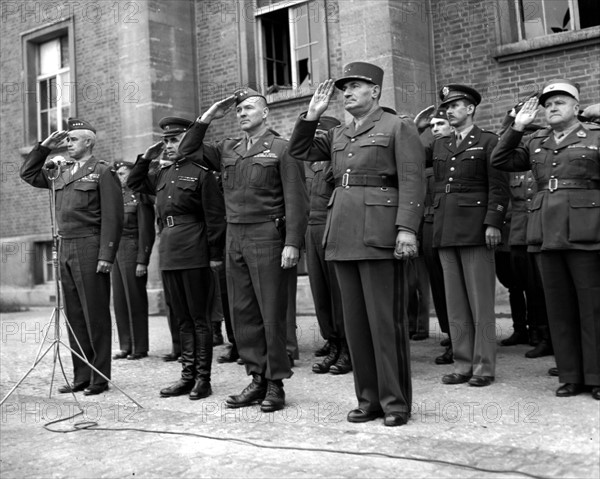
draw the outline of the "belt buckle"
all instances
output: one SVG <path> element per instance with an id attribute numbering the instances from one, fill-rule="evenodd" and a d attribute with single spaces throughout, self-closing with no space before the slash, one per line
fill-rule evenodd
<path id="1" fill-rule="evenodd" d="M 451 184 L 450 186 L 450 184 L 446 184 L 445 187 L 445 193 L 450 193 Z"/>
<path id="2" fill-rule="evenodd" d="M 548 186 L 548 190 L 551 192 L 556 191 L 554 190 L 558 189 L 558 179 L 556 178 L 551 178 L 549 181 Z"/>
<path id="3" fill-rule="evenodd" d="M 344 173 L 342 177 L 342 181 L 341 186 L 344 187 L 348 187 L 349 175 L 348 173 Z"/>
<path id="4" fill-rule="evenodd" d="M 167 216 L 166 219 L 166 223 L 168 227 L 172 227 L 176 224 L 174 224 L 174 220 L 173 216 Z"/>

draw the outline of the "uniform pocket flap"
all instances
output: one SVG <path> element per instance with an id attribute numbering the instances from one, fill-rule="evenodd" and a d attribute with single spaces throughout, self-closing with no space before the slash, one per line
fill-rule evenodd
<path id="1" fill-rule="evenodd" d="M 600 208 L 600 191 L 584 191 L 570 192 L 569 197 L 569 203 L 572 208 Z"/>
<path id="2" fill-rule="evenodd" d="M 539 193 L 537 194 L 536 194 L 532 202 L 532 204 L 530 208 L 531 211 L 537 210 L 541 208 L 543 200 L 543 194 Z"/>
<path id="3" fill-rule="evenodd" d="M 237 162 L 237 158 L 222 158 L 222 164 L 223 168 L 225 168 L 229 166 L 235 166 L 236 162 Z"/>
<path id="4" fill-rule="evenodd" d="M 347 143 L 334 143 L 333 147 L 332 145 L 332 150 L 334 151 L 338 151 L 342 150 L 346 147 Z"/>
<path id="5" fill-rule="evenodd" d="M 374 146 L 382 146 L 387 147 L 390 142 L 390 135 L 376 135 L 367 138 L 367 139 L 361 141 L 360 144 L 361 147 Z"/>
<path id="6" fill-rule="evenodd" d="M 89 181 L 80 181 L 75 183 L 74 189 L 81 191 L 92 191 L 97 189 L 98 183 Z"/>
<path id="7" fill-rule="evenodd" d="M 278 158 L 274 157 L 258 156 L 254 156 L 256 157 L 252 157 L 252 163 L 253 165 L 257 164 L 265 167 L 276 166 L 278 162 Z"/>
<path id="8" fill-rule="evenodd" d="M 374 206 L 389 206 L 398 207 L 398 196 L 397 189 L 394 188 L 386 190 L 382 190 L 381 188 L 365 188 L 365 205 Z"/>

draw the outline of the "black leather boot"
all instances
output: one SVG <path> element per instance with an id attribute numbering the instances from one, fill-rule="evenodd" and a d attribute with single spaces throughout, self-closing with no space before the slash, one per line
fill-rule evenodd
<path id="1" fill-rule="evenodd" d="M 212 341 L 213 347 L 216 346 L 223 345 L 224 343 L 224 339 L 222 334 L 222 330 L 221 321 L 214 321 L 212 324 L 212 328 L 213 332 Z"/>
<path id="2" fill-rule="evenodd" d="M 520 344 L 529 344 L 529 338 L 527 330 L 515 330 L 511 336 L 499 342 L 503 346 L 512 346 Z"/>
<path id="3" fill-rule="evenodd" d="M 236 344 L 232 344 L 231 348 L 224 354 L 217 357 L 217 362 L 220 363 L 230 363 L 235 362 L 239 359 L 239 354 L 237 350 Z"/>
<path id="4" fill-rule="evenodd" d="M 195 356 L 194 367 L 196 380 L 194 387 L 190 392 L 190 400 L 197 400 L 209 396 L 212 392 L 210 384 L 213 349 L 212 339 L 213 339 L 211 328 L 206 328 L 204 331 L 197 330 L 194 335 L 195 339 L 194 348 Z"/>
<path id="5" fill-rule="evenodd" d="M 191 391 L 194 386 L 194 380 L 185 380 L 181 379 L 176 382 L 160 391 L 160 397 L 171 397 L 183 395 L 187 394 Z"/>
<path id="6" fill-rule="evenodd" d="M 316 350 L 313 354 L 317 357 L 321 357 L 326 356 L 329 352 L 330 345 L 329 341 L 326 341 L 324 345 Z"/>
<path id="7" fill-rule="evenodd" d="M 549 326 L 539 326 L 538 331 L 539 337 L 541 338 L 539 342 L 535 348 L 525 353 L 525 357 L 530 358 L 535 358 L 553 355 L 554 353 L 550 335 Z"/>
<path id="8" fill-rule="evenodd" d="M 352 365 L 348 347 L 347 343 L 345 339 L 340 339 L 340 352 L 337 361 L 330 368 L 330 373 L 336 375 L 341 375 L 349 373 L 352 369 Z"/>
<path id="9" fill-rule="evenodd" d="M 439 365 L 450 364 L 454 363 L 453 356 L 453 349 L 451 345 L 449 345 L 446 349 L 446 350 L 442 355 L 435 358 L 435 363 Z"/>
<path id="10" fill-rule="evenodd" d="M 331 366 L 336 363 L 338 359 L 340 351 L 339 344 L 339 340 L 332 339 L 328 341 L 329 347 L 329 352 L 321 362 L 313 364 L 312 369 L 313 372 L 319 374 L 324 374 L 330 371 Z"/>
<path id="11" fill-rule="evenodd" d="M 250 405 L 260 403 L 264 400 L 267 393 L 267 382 L 264 377 L 263 377 L 258 374 L 253 374 L 253 380 L 239 395 L 232 395 L 227 398 L 226 402 L 227 408 L 236 408 L 250 406 Z"/>
<path id="12" fill-rule="evenodd" d="M 189 394 L 189 400 L 197 400 L 208 397 L 213 393 L 211 388 L 210 381 L 199 377 L 196 381 L 192 389 Z"/>
<path id="13" fill-rule="evenodd" d="M 285 405 L 285 393 L 283 387 L 283 382 L 280 380 L 268 380 L 266 396 L 265 397 L 261 404 L 261 411 L 266 412 L 272 412 L 283 409 Z"/>

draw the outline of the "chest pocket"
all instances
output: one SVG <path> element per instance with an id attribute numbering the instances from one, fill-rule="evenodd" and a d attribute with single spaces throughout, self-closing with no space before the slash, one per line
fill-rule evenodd
<path id="1" fill-rule="evenodd" d="M 600 178 L 600 160 L 597 151 L 589 150 L 585 148 L 578 148 L 574 149 L 569 149 L 569 168 L 568 175 L 573 178 L 592 178 L 596 179 Z"/>
<path id="2" fill-rule="evenodd" d="M 439 182 L 444 181 L 446 172 L 446 166 L 447 162 L 446 158 L 441 157 L 436 155 L 433 160 L 433 166 L 434 176 L 435 180 Z"/>
<path id="3" fill-rule="evenodd" d="M 361 163 L 361 168 L 371 169 L 375 169 L 379 170 L 385 166 L 385 160 L 390 154 L 387 149 L 390 145 L 391 140 L 390 135 L 384 134 L 374 134 L 373 136 L 369 136 L 359 142 L 360 151 L 359 154 L 362 160 L 367 160 L 363 163 Z"/>
<path id="4" fill-rule="evenodd" d="M 196 190 L 198 184 L 198 180 L 196 179 L 195 181 L 189 180 L 185 180 L 178 178 L 176 185 L 179 190 L 183 190 L 187 192 L 192 192 Z"/>
<path id="5" fill-rule="evenodd" d="M 91 181 L 78 181 L 74 183 L 73 208 L 76 209 L 88 209 L 93 208 L 98 199 L 97 191 L 98 183 Z"/>
<path id="6" fill-rule="evenodd" d="M 531 169 L 533 174 L 535 178 L 540 179 L 544 179 L 544 174 L 546 159 L 546 150 L 542 148 L 535 148 L 532 153 L 530 157 L 531 165 Z"/>
<path id="7" fill-rule="evenodd" d="M 271 189 L 276 187 L 279 170 L 279 163 L 278 158 L 274 157 L 259 156 L 251 157 L 251 165 L 249 173 L 249 187 L 257 189 Z"/>
<path id="8" fill-rule="evenodd" d="M 341 142 L 335 142 L 332 147 L 332 155 L 331 155 L 333 166 L 334 173 L 341 175 L 343 171 L 346 167 L 347 161 L 347 153 L 344 152 L 349 142 Z"/>
<path id="9" fill-rule="evenodd" d="M 234 188 L 235 180 L 235 169 L 237 158 L 222 158 L 222 184 L 224 189 L 230 189 Z"/>
<path id="10" fill-rule="evenodd" d="M 365 206 L 364 243 L 369 246 L 384 248 L 394 248 L 397 234 L 397 229 L 395 224 L 398 205 L 398 190 L 394 188 L 383 190 L 379 188 L 365 188 Z"/>
<path id="11" fill-rule="evenodd" d="M 472 153 L 470 152 L 466 152 L 457 161 L 459 169 L 459 177 L 463 179 L 482 179 L 486 178 L 486 169 L 487 163 L 485 158 L 481 152 Z"/>

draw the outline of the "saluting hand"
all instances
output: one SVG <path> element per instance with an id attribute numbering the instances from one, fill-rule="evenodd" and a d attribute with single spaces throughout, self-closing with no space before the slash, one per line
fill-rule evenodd
<path id="1" fill-rule="evenodd" d="M 64 140 L 68 136 L 68 132 L 64 130 L 60 130 L 54 132 L 40 144 L 47 148 L 52 149 L 57 148 Z"/>
<path id="2" fill-rule="evenodd" d="M 319 84 L 311 100 L 306 117 L 307 120 L 312 121 L 317 120 L 327 109 L 335 88 L 333 79 L 329 79 Z"/>
<path id="3" fill-rule="evenodd" d="M 539 110 L 539 102 L 536 96 L 526 101 L 522 108 L 517 114 L 515 118 L 514 124 L 514 128 L 518 131 L 524 131 L 525 127 L 533 122 Z"/>
<path id="4" fill-rule="evenodd" d="M 164 148 L 164 143 L 161 141 L 155 144 L 154 144 L 147 149 L 143 155 L 143 159 L 144 158 L 148 160 L 154 160 L 160 155 Z"/>
<path id="5" fill-rule="evenodd" d="M 204 123 L 209 123 L 213 120 L 223 118 L 231 110 L 235 103 L 236 98 L 235 94 L 230 96 L 215 103 L 198 119 Z"/>

